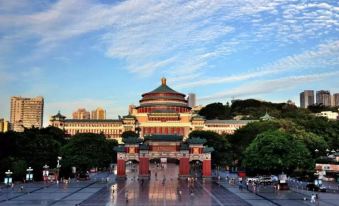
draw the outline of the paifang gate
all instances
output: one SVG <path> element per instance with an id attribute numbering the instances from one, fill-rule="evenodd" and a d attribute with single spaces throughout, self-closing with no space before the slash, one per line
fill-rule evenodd
<path id="1" fill-rule="evenodd" d="M 211 153 L 214 148 L 205 146 L 206 140 L 199 138 L 190 138 L 183 142 L 183 136 L 171 135 L 153 135 L 151 136 L 145 136 L 143 140 L 135 137 L 124 138 L 124 144 L 118 146 L 114 149 L 117 153 L 117 177 L 126 177 L 126 162 L 133 160 L 139 162 L 139 178 L 148 178 L 150 175 L 149 168 L 150 160 L 154 159 L 169 158 L 179 160 L 179 177 L 186 177 L 190 175 L 190 161 L 200 161 L 202 164 L 202 177 L 211 177 Z"/>

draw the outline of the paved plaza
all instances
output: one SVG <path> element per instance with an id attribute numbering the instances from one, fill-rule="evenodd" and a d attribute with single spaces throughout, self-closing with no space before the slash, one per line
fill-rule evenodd
<path id="1" fill-rule="evenodd" d="M 219 182 L 217 178 L 204 181 L 200 180 L 193 182 L 186 179 L 181 180 L 177 178 L 178 172 L 178 166 L 174 164 L 168 164 L 166 170 L 151 164 L 151 180 L 137 180 L 137 170 L 132 170 L 130 165 L 127 170 L 127 180 L 116 180 L 112 174 L 104 173 L 100 173 L 93 176 L 90 181 L 71 182 L 70 184 L 53 184 L 37 183 L 24 185 L 24 191 L 20 191 L 20 185 L 16 185 L 14 189 L 2 189 L 0 195 L 0 205 L 6 205 L 10 206 L 19 205 L 54 205 L 58 206 L 83 205 L 87 206 L 134 205 L 144 206 L 153 205 L 162 205 L 166 206 L 183 205 L 219 206 L 223 205 L 236 206 L 245 206 L 250 205 L 259 206 L 282 205 L 290 206 L 305 205 L 313 205 L 308 201 L 311 193 L 300 189 L 294 188 L 288 191 L 282 191 L 274 192 L 273 188 L 269 186 L 260 188 L 258 193 L 254 193 L 245 189 L 240 191 L 237 185 L 228 184 L 225 179 L 225 174 L 221 175 L 222 177 Z M 320 205 L 325 206 L 332 206 L 339 205 L 339 193 L 320 193 L 321 198 Z M 308 198 L 305 202 L 304 197 Z"/>
<path id="2" fill-rule="evenodd" d="M 109 189 L 104 188 L 95 195 L 80 204 L 89 206 L 96 205 L 138 205 L 142 206 L 153 205 L 166 205 L 170 206 L 179 205 L 199 205 L 203 206 L 214 205 L 223 205 L 244 206 L 251 205 L 239 197 L 222 187 L 212 181 L 207 181 L 203 182 L 199 181 L 195 182 L 188 182 L 188 180 L 178 180 L 177 176 L 178 172 L 178 166 L 169 163 L 167 169 L 156 168 L 155 164 L 151 166 L 152 174 L 150 181 L 134 180 L 134 176 L 129 177 L 127 181 L 119 181 Z M 126 201 L 126 196 L 128 197 L 128 201 Z"/>

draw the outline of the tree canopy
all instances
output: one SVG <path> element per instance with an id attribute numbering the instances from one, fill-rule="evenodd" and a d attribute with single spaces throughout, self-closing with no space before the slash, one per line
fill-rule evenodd
<path id="1" fill-rule="evenodd" d="M 224 165 L 230 162 L 230 145 L 228 141 L 225 136 L 222 136 L 214 132 L 208 131 L 194 131 L 189 134 L 189 138 L 195 137 L 199 137 L 207 140 L 206 145 L 214 148 L 214 151 L 212 153 L 212 163 L 218 165 Z"/>
<path id="2" fill-rule="evenodd" d="M 299 140 L 291 135 L 290 135 L 279 130 L 271 130 L 262 133 L 257 136 L 246 149 L 244 155 L 245 157 L 243 163 L 246 167 L 261 173 L 269 173 L 273 172 L 277 174 L 281 172 L 291 173 L 293 171 L 297 169 L 311 169 L 314 165 L 314 161 L 312 161 L 311 156 L 305 145 Z"/>
<path id="3" fill-rule="evenodd" d="M 230 108 L 228 104 L 224 105 L 221 103 L 211 103 L 213 104 L 209 104 L 204 107 L 199 111 L 199 115 L 203 116 L 207 119 L 226 119 L 231 117 L 230 112 Z"/>
<path id="4" fill-rule="evenodd" d="M 88 170 L 95 167 L 106 167 L 113 162 L 115 154 L 113 150 L 114 146 L 118 145 L 117 141 L 113 140 L 107 140 L 104 135 L 100 134 L 86 133 L 80 133 L 73 136 L 68 143 L 61 148 L 61 154 L 63 158 L 62 163 L 66 168 L 70 168 L 74 166 L 79 170 L 84 171 Z"/>
<path id="5" fill-rule="evenodd" d="M 56 161 L 60 151 L 61 145 L 66 142 L 63 131 L 56 128 L 47 128 L 43 129 L 33 128 L 31 129 L 25 129 L 24 132 L 14 132 L 12 131 L 4 133 L 0 133 L 0 176 L 4 175 L 4 172 L 10 169 L 14 171 L 13 175 L 15 179 L 22 179 L 26 172 L 27 167 L 31 166 L 34 170 L 35 179 L 41 178 L 42 165 L 47 164 L 52 167 L 56 167 Z"/>

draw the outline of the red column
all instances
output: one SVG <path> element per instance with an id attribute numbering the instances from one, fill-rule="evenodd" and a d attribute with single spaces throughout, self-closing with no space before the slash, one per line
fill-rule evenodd
<path id="1" fill-rule="evenodd" d="M 190 168 L 189 162 L 189 158 L 185 157 L 181 157 L 183 158 L 180 158 L 179 167 L 179 176 L 189 176 Z"/>
<path id="2" fill-rule="evenodd" d="M 211 177 L 211 160 L 203 160 L 203 177 Z"/>
<path id="3" fill-rule="evenodd" d="M 117 160 L 117 176 L 120 177 L 125 177 L 126 175 L 125 165 L 125 161 L 123 160 Z"/>
<path id="4" fill-rule="evenodd" d="M 145 157 L 143 157 L 139 158 L 140 162 L 139 160 L 139 176 L 149 176 L 149 158 Z"/>

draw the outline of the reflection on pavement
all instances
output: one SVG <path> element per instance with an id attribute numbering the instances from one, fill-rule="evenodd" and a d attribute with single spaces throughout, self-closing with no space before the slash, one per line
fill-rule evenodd
<path id="1" fill-rule="evenodd" d="M 150 164 L 151 176 L 150 180 L 138 180 L 137 178 L 138 170 L 131 170 L 134 166 L 132 165 L 128 165 L 127 172 L 127 180 L 118 180 L 116 184 L 101 190 L 80 204 L 83 205 L 152 205 L 202 205 L 206 206 L 213 205 L 235 205 L 240 206 L 249 204 L 232 193 L 209 180 L 203 181 L 201 179 L 196 181 L 188 181 L 188 179 L 178 179 L 178 165 L 172 163 L 168 163 L 166 168 L 157 167 L 154 163 Z"/>

